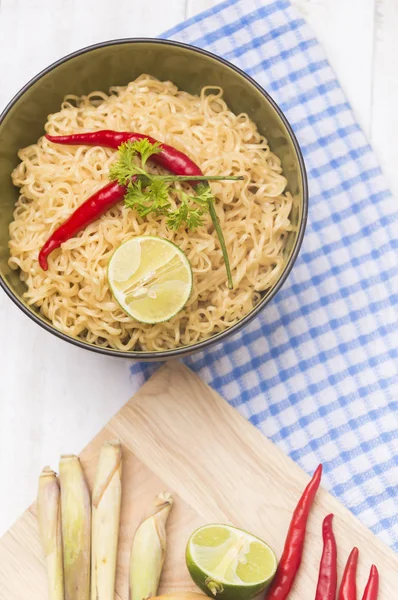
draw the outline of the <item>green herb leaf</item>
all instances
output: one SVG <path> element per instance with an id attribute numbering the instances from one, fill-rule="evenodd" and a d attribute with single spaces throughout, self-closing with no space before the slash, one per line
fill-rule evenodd
<path id="1" fill-rule="evenodd" d="M 198 185 L 199 191 L 199 195 L 190 195 L 182 190 L 179 190 L 179 198 L 181 203 L 177 209 L 169 213 L 169 217 L 167 223 L 169 227 L 175 230 L 179 229 L 182 225 L 186 225 L 189 230 L 193 230 L 203 225 L 205 212 L 208 212 L 208 197 L 213 198 L 209 186 L 203 186 L 201 189 Z"/>
<path id="2" fill-rule="evenodd" d="M 191 197 L 196 203 L 208 208 L 208 203 L 214 200 L 214 197 L 210 187 L 207 183 L 200 183 L 195 187 L 196 195 Z"/>
<path id="3" fill-rule="evenodd" d="M 131 142 L 126 142 L 119 147 L 117 161 L 111 165 L 109 175 L 111 180 L 117 180 L 120 185 L 127 185 L 128 181 L 131 179 L 132 175 L 136 173 L 136 165 L 134 160 L 135 156 L 135 153 L 130 151 Z"/>
<path id="4" fill-rule="evenodd" d="M 190 231 L 203 224 L 203 220 L 204 210 L 201 208 L 194 208 L 189 203 L 189 196 L 185 195 L 181 195 L 181 204 L 175 211 L 169 212 L 169 216 L 167 220 L 167 225 L 174 230 L 178 230 L 182 225 L 186 225 Z"/>
<path id="5" fill-rule="evenodd" d="M 129 151 L 132 151 L 141 155 L 142 166 L 144 167 L 147 161 L 152 155 L 161 153 L 161 142 L 150 143 L 145 137 L 143 139 L 135 141 L 131 144 Z"/>
<path id="6" fill-rule="evenodd" d="M 150 156 L 161 152 L 161 146 L 159 142 L 152 144 L 145 138 L 144 139 L 135 141 L 128 141 L 120 145 L 118 149 L 118 160 L 110 166 L 110 180 L 117 180 L 120 185 L 127 185 L 133 175 L 140 175 L 150 177 L 143 167 Z M 139 153 L 141 155 L 142 167 L 135 161 Z"/>
<path id="7" fill-rule="evenodd" d="M 165 214 L 170 207 L 169 194 L 169 186 L 171 185 L 159 180 L 153 179 L 150 184 L 148 190 L 153 202 L 153 210 L 159 214 Z"/>
<path id="8" fill-rule="evenodd" d="M 158 215 L 167 214 L 170 204 L 168 194 L 168 184 L 155 180 L 150 182 L 148 187 L 140 178 L 135 182 L 130 182 L 127 186 L 127 191 L 125 197 L 125 205 L 130 208 L 135 209 L 142 218 L 153 212 Z"/>

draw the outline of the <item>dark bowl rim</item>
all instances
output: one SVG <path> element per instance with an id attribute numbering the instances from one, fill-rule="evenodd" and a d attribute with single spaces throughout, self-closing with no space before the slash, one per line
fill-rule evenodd
<path id="1" fill-rule="evenodd" d="M 105 41 L 87 46 L 68 54 L 47 66 L 25 84 L 8 103 L 0 115 L 0 125 L 16 102 L 22 97 L 27 90 L 44 76 L 62 64 L 76 57 L 100 48 L 117 45 L 141 43 L 149 43 L 179 47 L 203 55 L 220 63 L 236 72 L 263 95 L 276 112 L 286 128 L 291 139 L 297 156 L 302 180 L 303 196 L 302 218 L 293 251 L 282 275 L 270 293 L 255 306 L 252 311 L 231 327 L 209 338 L 191 345 L 163 351 L 121 351 L 109 348 L 103 348 L 65 334 L 40 318 L 23 303 L 13 292 L 6 283 L 0 273 L 0 285 L 13 302 L 30 318 L 41 327 L 59 338 L 80 348 L 101 354 L 116 357 L 127 358 L 138 361 L 145 362 L 164 360 L 186 356 L 204 350 L 210 346 L 216 345 L 233 335 L 250 323 L 275 296 L 287 279 L 298 256 L 305 232 L 308 214 L 308 183 L 304 160 L 299 144 L 291 126 L 284 114 L 275 101 L 252 77 L 235 65 L 213 53 L 198 47 L 186 43 L 160 38 L 153 38 L 139 37 L 137 38 L 122 38 Z"/>

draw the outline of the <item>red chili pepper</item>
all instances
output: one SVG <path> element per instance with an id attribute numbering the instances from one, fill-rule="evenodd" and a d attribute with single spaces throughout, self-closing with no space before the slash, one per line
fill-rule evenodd
<path id="1" fill-rule="evenodd" d="M 150 136 L 139 133 L 131 132 L 118 132 L 110 130 L 100 130 L 94 132 L 61 136 L 53 136 L 46 134 L 45 137 L 50 141 L 56 143 L 70 145 L 98 145 L 117 149 L 120 145 L 129 140 L 134 141 L 146 139 L 152 144 L 156 144 L 157 140 Z M 187 155 L 167 144 L 161 143 L 161 152 L 151 156 L 151 160 L 168 170 L 177 175 L 186 176 L 202 176 L 203 172 Z M 199 182 L 191 182 L 193 185 Z"/>
<path id="2" fill-rule="evenodd" d="M 358 560 L 359 553 L 358 548 L 354 547 L 349 556 L 346 564 L 340 587 L 338 596 L 338 600 L 356 600 L 357 596 L 356 583 L 356 576 Z"/>
<path id="3" fill-rule="evenodd" d="M 337 548 L 332 526 L 333 514 L 329 514 L 323 521 L 323 551 L 320 564 L 319 574 L 315 600 L 335 600 L 337 585 Z"/>
<path id="4" fill-rule="evenodd" d="M 123 198 L 126 192 L 126 187 L 118 184 L 118 182 L 111 182 L 96 192 L 75 210 L 69 218 L 57 228 L 43 246 L 39 254 L 38 260 L 42 269 L 46 271 L 48 267 L 47 259 L 50 253 L 57 248 L 63 243 L 75 235 L 82 229 L 95 220 L 112 206 Z"/>
<path id="5" fill-rule="evenodd" d="M 377 567 L 374 565 L 371 566 L 369 578 L 366 586 L 362 600 L 377 600 L 378 595 L 379 583 L 379 575 Z"/>
<path id="6" fill-rule="evenodd" d="M 295 577 L 300 566 L 302 556 L 307 522 L 310 510 L 312 506 L 321 481 L 322 471 L 322 465 L 319 465 L 301 497 L 293 514 L 289 528 L 282 555 L 277 572 L 267 596 L 267 600 L 285 600 L 288 596 L 293 584 Z"/>

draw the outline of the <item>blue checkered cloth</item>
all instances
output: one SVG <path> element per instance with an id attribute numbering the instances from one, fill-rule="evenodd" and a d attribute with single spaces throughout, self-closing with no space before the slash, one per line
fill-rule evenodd
<path id="1" fill-rule="evenodd" d="M 309 473 L 322 461 L 325 468 L 324 485 L 386 543 L 398 551 L 398 270 L 397 207 L 383 178 L 377 161 L 317 40 L 299 13 L 285 0 L 229 0 L 169 30 L 164 36 L 205 48 L 236 64 L 253 77 L 272 95 L 290 121 L 301 146 L 308 171 L 310 190 L 309 222 L 301 252 L 293 270 L 283 288 L 255 321 L 226 343 L 187 359 L 186 363 Z M 135 388 L 158 367 L 153 365 L 133 364 L 131 376 Z"/>

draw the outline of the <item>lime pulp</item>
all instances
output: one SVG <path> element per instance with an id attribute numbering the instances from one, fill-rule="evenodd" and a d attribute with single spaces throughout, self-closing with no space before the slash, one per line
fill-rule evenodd
<path id="1" fill-rule="evenodd" d="M 183 308 L 189 298 L 192 288 L 192 271 L 188 259 L 180 248 L 168 240 L 153 236 L 139 236 L 126 241 L 116 249 L 110 260 L 108 267 L 108 279 L 110 287 L 115 298 L 121 307 L 128 315 L 141 322 L 153 324 L 169 320 Z"/>

